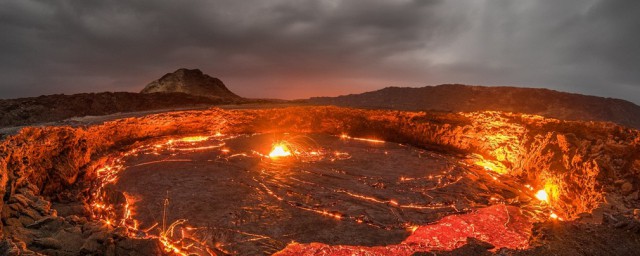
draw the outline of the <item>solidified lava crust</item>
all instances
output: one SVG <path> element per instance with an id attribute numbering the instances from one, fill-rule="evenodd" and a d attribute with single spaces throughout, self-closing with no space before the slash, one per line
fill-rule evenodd
<path id="1" fill-rule="evenodd" d="M 401 246 L 405 253 L 429 249 L 450 250 L 464 244 L 467 236 L 481 238 L 498 246 L 516 249 L 526 248 L 531 228 L 529 220 L 518 216 L 535 216 L 540 209 L 538 201 L 519 202 L 522 211 L 514 206 L 507 215 L 503 203 L 519 197 L 526 199 L 531 192 L 509 176 L 497 176 L 473 164 L 467 164 L 471 160 L 383 141 L 318 134 L 272 134 L 195 136 L 163 139 L 130 150 L 120 157 L 116 157 L 99 173 L 104 182 L 91 205 L 99 206 L 95 214 L 106 222 L 127 224 L 134 230 L 145 230 L 181 219 L 189 219 L 176 229 L 197 230 L 196 234 L 189 233 L 189 239 L 204 233 L 216 238 L 212 246 L 221 252 L 244 255 L 268 255 L 280 250 L 293 241 L 300 243 L 320 243 L 359 246 L 374 246 L 398 244 L 413 232 L 411 243 L 422 242 L 423 246 Z M 288 143 L 276 153 L 265 154 L 281 141 Z M 486 209 L 490 214 L 465 214 L 476 208 Z M 115 193 L 126 194 L 125 204 L 118 202 L 118 197 L 108 196 Z M 119 205 L 128 206 L 131 218 L 123 215 Z M 498 227 L 514 227 L 513 236 Z M 156 228 L 147 234 L 159 234 Z M 502 241 L 491 234 L 505 237 Z M 430 225 L 447 216 L 436 225 Z"/>
<path id="2" fill-rule="evenodd" d="M 87 127 L 28 127 L 0 143 L 0 191 L 4 195 L 1 202 L 3 227 L 0 251 L 8 255 L 19 255 L 23 253 L 40 253 L 48 255 L 147 255 L 170 253 L 157 239 L 132 234 L 117 225 L 109 225 L 92 218 L 91 193 L 97 182 L 98 172 L 115 152 L 123 152 L 158 137 L 216 134 L 293 133 L 345 134 L 360 138 L 372 138 L 404 144 L 457 156 L 473 156 L 476 165 L 484 167 L 488 172 L 509 176 L 533 188 L 545 190 L 548 194 L 548 205 L 558 217 L 564 220 L 580 219 L 583 214 L 606 211 L 608 217 L 618 213 L 628 214 L 629 209 L 638 208 L 638 192 L 640 168 L 640 135 L 638 131 L 608 123 L 563 121 L 536 116 L 494 112 L 462 113 L 454 114 L 364 110 L 330 107 L 296 107 L 283 109 L 182 111 L 117 120 Z M 518 205 L 519 199 L 504 203 Z M 451 220 L 446 217 L 440 221 L 446 223 Z M 208 253 L 224 253 L 215 250 Z"/>

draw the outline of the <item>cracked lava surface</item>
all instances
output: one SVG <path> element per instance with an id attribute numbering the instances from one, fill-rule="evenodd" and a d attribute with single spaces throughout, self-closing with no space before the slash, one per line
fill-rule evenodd
<path id="1" fill-rule="evenodd" d="M 542 211 L 538 200 L 522 201 L 534 193 L 516 181 L 481 167 L 465 156 L 446 155 L 390 142 L 319 134 L 271 134 L 199 136 L 182 138 L 165 138 L 136 147 L 112 160 L 111 171 L 103 173 L 104 187 L 99 190 L 99 205 L 117 204 L 117 193 L 125 193 L 127 205 L 124 216 L 105 211 L 97 217 L 109 222 L 118 223 L 154 234 L 166 231 L 172 222 L 184 220 L 169 240 L 180 245 L 184 253 L 192 252 L 204 254 L 223 253 L 247 255 L 279 253 L 283 255 L 314 254 L 330 254 L 337 255 L 365 254 L 410 255 L 415 251 L 451 250 L 464 245 L 467 237 L 474 237 L 501 247 L 526 249 L 533 219 L 538 218 Z M 288 143 L 276 151 L 290 150 L 292 155 L 268 156 L 278 142 Z M 195 238 L 185 243 L 184 233 Z"/>

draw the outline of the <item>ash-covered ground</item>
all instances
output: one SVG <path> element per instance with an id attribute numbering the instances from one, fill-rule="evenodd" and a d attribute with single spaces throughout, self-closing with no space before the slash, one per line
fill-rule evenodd
<path id="1" fill-rule="evenodd" d="M 334 245 L 353 245 L 368 246 L 398 244 L 409 236 L 417 227 L 440 220 L 443 216 L 466 213 L 471 209 L 502 203 L 521 204 L 518 200 L 529 198 L 513 180 L 468 164 L 468 159 L 423 150 L 395 143 L 362 140 L 317 134 L 262 134 L 231 137 L 227 136 L 165 141 L 143 146 L 123 159 L 123 167 L 116 182 L 111 189 L 126 193 L 136 199 L 134 219 L 138 220 L 142 228 L 163 224 L 163 212 L 167 211 L 165 225 L 180 219 L 187 219 L 190 226 L 204 229 L 222 251 L 243 255 L 270 254 L 280 250 L 293 241 L 301 243 L 317 242 Z M 286 157 L 268 157 L 273 144 L 283 140 L 288 141 L 293 155 Z"/>

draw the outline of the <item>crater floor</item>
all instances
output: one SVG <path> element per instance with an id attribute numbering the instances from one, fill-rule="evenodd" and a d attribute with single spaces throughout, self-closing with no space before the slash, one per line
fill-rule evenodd
<path id="1" fill-rule="evenodd" d="M 124 192 L 134 199 L 134 217 L 142 227 L 162 226 L 164 213 L 166 225 L 179 219 L 187 219 L 190 226 L 206 229 L 206 236 L 225 252 L 247 255 L 270 254 L 282 249 L 292 242 L 305 243 L 317 242 L 333 245 L 355 245 L 368 246 L 398 244 L 409 236 L 419 226 L 435 222 L 445 216 L 457 214 L 499 203 L 520 204 L 515 198 L 525 198 L 516 182 L 484 170 L 472 164 L 466 158 L 442 154 L 393 143 L 317 134 L 258 134 L 254 135 L 197 137 L 168 140 L 142 146 L 122 158 L 122 169 L 116 182 L 108 186 L 110 190 Z M 268 157 L 272 145 L 279 141 L 288 141 L 287 148 L 294 152 L 294 157 Z"/>

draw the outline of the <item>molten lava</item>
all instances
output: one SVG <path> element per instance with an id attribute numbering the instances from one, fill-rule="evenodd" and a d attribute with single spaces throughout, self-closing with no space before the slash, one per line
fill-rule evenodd
<path id="1" fill-rule="evenodd" d="M 180 139 L 179 141 L 184 142 L 200 142 L 208 140 L 210 138 L 207 136 L 192 136 L 190 137 L 185 137 Z"/>
<path id="2" fill-rule="evenodd" d="M 525 249 L 529 247 L 528 240 L 531 232 L 532 224 L 522 213 L 518 208 L 512 206 L 494 205 L 468 214 L 460 215 L 450 215 L 433 224 L 417 227 L 410 227 L 412 233 L 402 243 L 383 246 L 375 246 L 331 245 L 319 243 L 302 244 L 298 243 L 289 244 L 285 249 L 275 254 L 281 256 L 292 255 L 413 255 L 417 252 L 425 252 L 441 250 L 453 250 L 466 244 L 467 238 L 472 237 L 490 243 L 498 248 Z"/>

